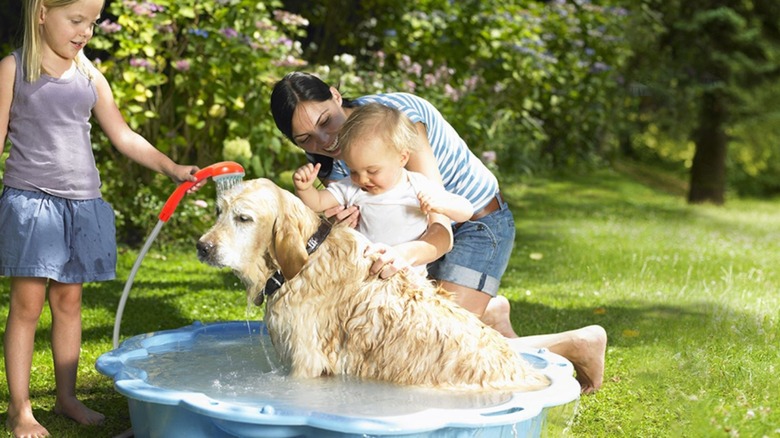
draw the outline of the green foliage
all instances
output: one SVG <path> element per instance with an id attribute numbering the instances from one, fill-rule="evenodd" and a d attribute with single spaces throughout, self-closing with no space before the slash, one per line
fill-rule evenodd
<path id="1" fill-rule="evenodd" d="M 568 166 L 598 162 L 615 147 L 623 112 L 619 72 L 630 50 L 619 29 L 627 18 L 624 9 L 565 2 L 457 2 L 430 0 L 419 2 L 391 27 L 382 28 L 378 51 L 366 52 L 357 47 L 348 55 L 340 54 L 324 71 L 333 83 L 339 83 L 342 89 L 356 92 L 405 91 L 416 93 L 430 100 L 450 121 L 476 153 L 496 151 L 502 169 L 513 173 L 526 172 L 552 165 Z M 355 64 L 343 65 L 344 56 L 355 60 Z"/>
<path id="2" fill-rule="evenodd" d="M 726 115 L 723 129 L 728 136 L 729 144 L 727 162 L 729 187 L 742 195 L 766 195 L 778 192 L 775 161 L 779 152 L 777 144 L 777 79 L 780 75 L 780 15 L 775 2 L 763 0 L 737 1 L 719 1 L 701 0 L 693 2 L 644 0 L 642 4 L 643 14 L 637 14 L 632 29 L 638 30 L 632 42 L 636 54 L 631 60 L 628 74 L 643 87 L 643 105 L 637 109 L 637 122 L 633 129 L 639 132 L 655 129 L 661 133 L 660 141 L 677 145 L 677 155 L 688 155 L 689 143 L 710 120 L 698 118 L 704 95 L 717 96 L 725 105 L 717 110 Z M 648 149 L 646 142 L 633 143 L 636 149 Z M 648 137 L 637 134 L 634 139 Z"/>
<path id="3" fill-rule="evenodd" d="M 160 0 L 156 2 L 118 1 L 112 2 L 96 36 L 91 43 L 96 64 L 106 76 L 112 86 L 114 97 L 130 126 L 162 151 L 181 164 L 196 164 L 202 167 L 223 160 L 237 161 L 244 166 L 248 177 L 274 176 L 278 169 L 292 166 L 299 161 L 298 151 L 281 139 L 270 116 L 269 97 L 272 84 L 291 67 L 300 65 L 300 47 L 292 38 L 300 35 L 306 22 L 299 17 L 280 10 L 280 2 L 273 0 L 260 2 L 247 0 Z M 139 204 L 145 210 L 161 203 L 174 190 L 170 184 L 156 184 L 147 190 L 142 186 L 155 180 L 149 172 L 117 154 L 103 135 L 96 135 L 95 155 L 101 166 L 105 196 L 117 209 L 120 234 L 123 240 L 136 241 L 132 236 L 149 228 L 149 211 L 139 212 Z"/>

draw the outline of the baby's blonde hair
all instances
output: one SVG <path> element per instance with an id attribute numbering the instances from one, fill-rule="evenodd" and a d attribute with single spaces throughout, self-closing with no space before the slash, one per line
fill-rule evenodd
<path id="1" fill-rule="evenodd" d="M 24 65 L 25 77 L 26 81 L 30 83 L 36 82 L 40 77 L 43 72 L 42 61 L 42 39 L 40 30 L 39 19 L 41 10 L 44 6 L 48 9 L 53 9 L 68 6 L 80 0 L 25 0 L 23 15 L 24 31 L 22 51 L 22 61 Z M 91 79 L 93 78 L 92 73 L 92 65 L 84 54 L 82 49 L 75 60 L 77 67 Z"/>
<path id="2" fill-rule="evenodd" d="M 352 112 L 342 127 L 339 134 L 339 141 L 343 149 L 342 153 L 346 155 L 349 150 L 368 136 L 378 136 L 383 140 L 383 144 L 399 153 L 406 151 L 415 152 L 419 147 L 416 128 L 413 122 L 405 115 L 395 108 L 372 102 L 356 107 Z"/>

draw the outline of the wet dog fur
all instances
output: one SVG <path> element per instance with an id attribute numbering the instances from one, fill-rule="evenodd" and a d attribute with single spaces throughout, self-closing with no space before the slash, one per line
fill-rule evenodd
<path id="1" fill-rule="evenodd" d="M 372 260 L 363 255 L 369 241 L 358 232 L 346 226 L 336 224 L 320 247 L 309 255 L 306 250 L 307 241 L 318 229 L 322 219 L 292 194 L 264 178 L 243 182 L 219 198 L 217 222 L 197 242 L 200 260 L 216 267 L 229 267 L 243 281 L 249 299 L 262 303 L 262 291 L 267 279 L 279 269 L 286 280 L 279 290 L 267 297 L 265 320 L 273 345 L 292 376 L 309 378 L 344 374 L 408 385 L 461 390 L 499 389 L 519 391 L 545 388 L 550 382 L 516 353 L 498 332 L 482 323 L 475 315 L 456 304 L 445 291 L 419 275 L 400 273 L 384 280 L 368 273 Z"/>

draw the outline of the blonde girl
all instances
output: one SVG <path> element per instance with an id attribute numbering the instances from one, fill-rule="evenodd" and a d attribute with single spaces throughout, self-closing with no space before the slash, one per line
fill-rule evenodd
<path id="1" fill-rule="evenodd" d="M 47 294 L 52 317 L 51 337 L 56 389 L 55 412 L 83 424 L 97 424 L 103 422 L 103 415 L 85 406 L 76 398 L 76 381 L 81 341 L 81 303 L 83 282 L 115 279 L 116 251 L 113 209 L 101 197 L 99 175 L 91 148 L 90 121 L 93 116 L 115 147 L 132 160 L 148 168 L 166 175 L 176 182 L 193 181 L 197 167 L 178 165 L 129 128 L 115 104 L 110 87 L 104 76 L 86 59 L 82 51 L 91 38 L 104 4 L 103 0 L 24 0 L 24 46 L 0 61 L 0 141 L 10 140 L 11 147 L 5 168 L 0 206 L 0 274 L 11 278 L 10 303 L 4 338 L 4 353 L 9 395 L 7 426 L 16 437 L 42 437 L 50 434 L 33 416 L 29 387 L 35 331 Z"/>

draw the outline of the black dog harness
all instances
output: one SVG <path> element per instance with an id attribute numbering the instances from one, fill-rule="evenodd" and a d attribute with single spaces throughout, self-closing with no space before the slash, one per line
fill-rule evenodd
<path id="1" fill-rule="evenodd" d="M 322 244 L 329 234 L 332 228 L 332 224 L 325 219 L 321 219 L 321 221 L 317 231 L 308 239 L 306 246 L 307 254 L 311 254 Z M 262 293 L 266 296 L 270 296 L 284 284 L 285 279 L 281 271 L 277 271 L 267 280 Z"/>

